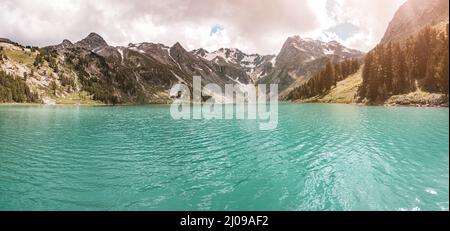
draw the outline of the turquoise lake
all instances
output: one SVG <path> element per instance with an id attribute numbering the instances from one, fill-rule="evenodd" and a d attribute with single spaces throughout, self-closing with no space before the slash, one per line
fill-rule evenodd
<path id="1" fill-rule="evenodd" d="M 0 105 L 0 210 L 290 210 L 395 210 L 449 210 L 449 108 L 367 107 L 329 104 L 280 104 L 277 130 L 260 132 L 257 121 L 245 120 L 172 120 L 168 106 L 128 106 L 104 107 Z"/>

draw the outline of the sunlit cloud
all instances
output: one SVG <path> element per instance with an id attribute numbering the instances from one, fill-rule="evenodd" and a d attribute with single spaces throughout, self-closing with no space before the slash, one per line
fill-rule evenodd
<path id="1" fill-rule="evenodd" d="M 276 54 L 288 36 L 297 35 L 326 40 L 335 40 L 348 46 L 366 51 L 373 47 L 381 38 L 396 9 L 406 0 L 280 0 L 276 1 L 266 0 L 230 0 L 226 1 L 212 0 L 207 2 L 198 0 L 171 0 L 163 1 L 149 0 L 145 1 L 135 0 L 126 1 L 114 0 L 81 1 L 57 0 L 36 1 L 30 0 L 2 0 L 0 7 L 0 37 L 6 37 L 26 45 L 36 45 L 43 46 L 58 43 L 64 39 L 79 40 L 91 32 L 96 32 L 103 36 L 111 45 L 126 45 L 130 42 L 154 42 L 169 45 L 179 42 L 189 50 L 201 47 L 210 50 L 226 47 L 238 48 L 249 53 Z"/>

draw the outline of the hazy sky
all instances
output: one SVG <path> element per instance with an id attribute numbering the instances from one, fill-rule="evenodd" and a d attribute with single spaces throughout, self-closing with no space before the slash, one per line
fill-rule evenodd
<path id="1" fill-rule="evenodd" d="M 277 54 L 288 36 L 297 35 L 330 41 L 335 39 L 347 46 L 365 51 L 369 50 L 379 42 L 395 12 L 405 0 L 204 0 L 97 0 L 93 1 L 85 0 L 0 0 L 0 37 L 5 37 L 26 45 L 35 45 L 42 46 L 59 43 L 66 38 L 72 41 L 78 41 L 91 32 L 96 32 L 104 37 L 110 45 L 126 45 L 130 42 L 156 42 L 171 45 L 178 41 L 188 50 L 202 47 L 210 51 L 223 47 L 234 47 L 250 53 Z"/>

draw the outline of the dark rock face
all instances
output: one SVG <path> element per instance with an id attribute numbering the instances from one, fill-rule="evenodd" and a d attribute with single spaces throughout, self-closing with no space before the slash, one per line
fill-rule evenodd
<path id="1" fill-rule="evenodd" d="M 83 48 L 89 50 L 98 50 L 107 47 L 108 45 L 104 39 L 99 35 L 95 33 L 90 33 L 86 38 L 76 43 L 75 44 L 75 45 Z"/>

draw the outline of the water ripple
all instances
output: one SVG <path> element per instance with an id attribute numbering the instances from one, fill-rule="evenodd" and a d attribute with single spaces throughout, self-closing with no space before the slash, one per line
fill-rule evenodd
<path id="1" fill-rule="evenodd" d="M 282 104 L 279 108 L 279 124 L 275 131 L 258 131 L 258 121 L 226 120 L 171 120 L 168 106 L 116 107 L 55 107 L 33 106 L 0 106 L 0 210 L 256 210 L 448 210 L 449 122 L 449 109 L 361 107 L 345 105 L 304 105 Z"/>

